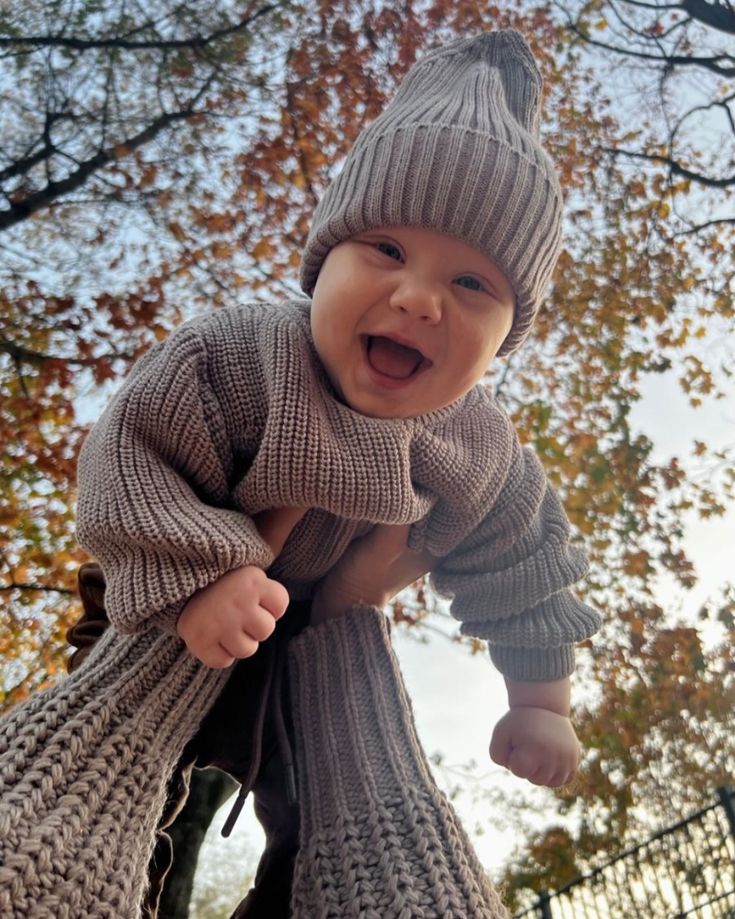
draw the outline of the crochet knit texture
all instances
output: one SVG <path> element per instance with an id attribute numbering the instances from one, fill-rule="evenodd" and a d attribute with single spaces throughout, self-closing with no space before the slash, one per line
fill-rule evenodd
<path id="1" fill-rule="evenodd" d="M 111 628 L 78 671 L 14 709 L 0 723 L 0 916 L 36 919 L 137 919 L 147 882 L 148 864 L 153 851 L 156 827 L 165 802 L 166 786 L 184 746 L 222 686 L 228 671 L 209 670 L 189 656 L 180 640 L 153 631 L 136 637 L 120 637 Z"/>
<path id="2" fill-rule="evenodd" d="M 305 631 L 290 644 L 290 672 L 299 779 L 301 826 L 292 897 L 292 916 L 298 919 L 339 919 L 349 916 L 371 919 L 500 919 L 508 915 L 485 873 L 453 809 L 432 780 L 425 755 L 417 737 L 411 708 L 388 636 L 387 620 L 377 609 L 356 607 L 343 617 Z"/>
<path id="3" fill-rule="evenodd" d="M 174 638 L 152 634 L 123 639 L 109 631 L 76 673 L 14 709 L 0 724 L 0 916 L 18 919 L 138 919 L 167 781 L 194 724 L 198 723 L 229 673 L 197 665 Z M 435 787 L 415 731 L 411 709 L 389 641 L 387 623 L 380 610 L 356 607 L 340 618 L 307 629 L 289 645 L 289 666 L 300 795 L 301 841 L 292 890 L 292 919 L 470 919 L 504 919 L 507 915 L 446 798 Z"/>

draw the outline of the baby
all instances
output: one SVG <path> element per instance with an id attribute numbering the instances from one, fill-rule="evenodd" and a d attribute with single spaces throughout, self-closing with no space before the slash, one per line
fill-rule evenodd
<path id="1" fill-rule="evenodd" d="M 424 56 L 412 69 L 381 116 L 364 130 L 316 211 L 302 261 L 301 286 L 312 299 L 279 304 L 253 303 L 212 313 L 185 324 L 141 359 L 86 441 L 79 462 L 78 540 L 104 567 L 108 616 L 120 632 L 136 632 L 155 627 L 180 635 L 195 658 L 216 669 L 252 655 L 276 627 L 291 598 L 307 598 L 356 541 L 386 524 L 409 536 L 404 556 L 431 560 L 433 585 L 448 598 L 464 633 L 488 640 L 492 659 L 506 679 L 510 708 L 492 735 L 492 758 L 534 783 L 556 786 L 569 781 L 578 766 L 579 746 L 569 719 L 569 676 L 573 669 L 573 645 L 596 632 L 600 618 L 569 589 L 587 571 L 583 553 L 569 544 L 569 524 L 533 453 L 521 447 L 509 419 L 480 382 L 494 358 L 514 351 L 528 334 L 561 245 L 562 198 L 553 169 L 537 138 L 541 81 L 529 49 L 518 32 L 502 31 L 454 42 Z M 370 600 L 371 571 L 354 583 L 355 600 Z"/>

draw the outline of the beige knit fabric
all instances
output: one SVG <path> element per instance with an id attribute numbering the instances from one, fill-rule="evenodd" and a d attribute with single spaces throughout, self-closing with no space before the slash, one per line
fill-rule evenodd
<path id="1" fill-rule="evenodd" d="M 296 860 L 292 898 L 292 915 L 297 919 L 340 919 L 347 916 L 376 919 L 504 919 L 508 915 L 479 861 L 451 805 L 435 785 L 415 729 L 411 707 L 389 639 L 386 619 L 379 610 L 355 608 L 345 616 L 306 630 L 290 644 L 289 659 L 300 795 L 300 848 Z"/>
<path id="2" fill-rule="evenodd" d="M 209 314 L 183 326 L 141 360 L 83 445 L 79 468 L 78 539 L 104 567 L 108 615 L 121 632 L 133 632 L 154 625 L 173 632 L 179 611 L 191 594 L 235 567 L 247 564 L 269 567 L 273 557 L 249 518 L 263 509 L 282 506 L 311 507 L 269 572 L 297 598 L 305 597 L 355 538 L 377 523 L 411 523 L 410 543 L 444 558 L 432 577 L 438 590 L 454 597 L 452 608 L 466 632 L 488 638 L 496 662 L 509 676 L 552 680 L 573 669 L 572 644 L 590 636 L 599 626 L 599 617 L 567 588 L 587 571 L 583 552 L 570 545 L 567 519 L 534 454 L 521 448 L 510 421 L 486 390 L 478 386 L 456 404 L 415 419 L 385 419 L 364 417 L 337 401 L 319 365 L 310 335 L 308 301 L 278 305 L 250 304 Z"/>
<path id="3" fill-rule="evenodd" d="M 6 919 L 139 919 L 150 858 L 172 768 L 230 671 L 209 671 L 185 654 L 178 639 L 154 633 L 124 638 L 109 630 L 76 673 L 15 709 L 0 722 L 0 916 Z M 291 644 L 289 652 L 300 795 L 301 839 L 293 886 L 293 919 L 340 919 L 349 915 L 373 919 L 503 919 L 507 917 L 449 803 L 434 785 L 415 731 L 411 710 L 390 645 L 385 617 L 378 610 L 356 607 L 341 618 L 307 630 Z"/>
<path id="4" fill-rule="evenodd" d="M 360 134 L 339 175 L 330 183 L 316 209 L 301 264 L 301 288 L 311 296 L 323 261 L 335 245 L 365 230 L 386 226 L 417 226 L 433 229 L 465 241 L 488 256 L 505 272 L 517 296 L 513 326 L 499 353 L 504 354 L 516 349 L 528 334 L 558 257 L 561 245 L 563 199 L 554 167 L 540 142 L 539 129 L 542 79 L 528 44 L 518 31 L 509 29 L 452 41 L 423 55 L 411 69 L 383 113 Z"/>
<path id="5" fill-rule="evenodd" d="M 165 801 L 166 785 L 185 745 L 223 685 L 229 672 L 209 670 L 189 656 L 180 640 L 155 632 L 124 638 L 109 629 L 79 671 L 15 708 L 0 723 L 0 917 L 15 919 L 138 919 L 145 890 L 157 826 Z"/>

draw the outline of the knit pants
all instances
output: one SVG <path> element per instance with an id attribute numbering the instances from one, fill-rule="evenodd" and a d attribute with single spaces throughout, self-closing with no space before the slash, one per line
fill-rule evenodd
<path id="1" fill-rule="evenodd" d="M 253 794 L 256 815 L 266 835 L 265 848 L 259 861 L 253 888 L 235 910 L 232 919 L 288 919 L 291 886 L 299 833 L 299 808 L 287 800 L 284 763 L 275 728 L 277 709 L 284 709 L 287 721 L 284 727 L 291 734 L 289 711 L 283 664 L 288 642 L 308 624 L 309 605 L 293 603 L 278 628 L 253 657 L 240 661 L 229 670 L 224 686 L 179 759 L 169 781 L 165 805 L 158 824 L 155 849 L 148 870 L 148 883 L 143 905 L 144 919 L 155 919 L 159 914 L 159 901 L 176 856 L 167 831 L 185 805 L 193 768 L 217 767 L 239 781 L 244 792 Z M 84 614 L 66 636 L 75 650 L 69 661 L 70 673 L 78 669 L 110 625 L 104 606 L 105 582 L 99 566 L 88 562 L 79 570 L 79 588 Z"/>

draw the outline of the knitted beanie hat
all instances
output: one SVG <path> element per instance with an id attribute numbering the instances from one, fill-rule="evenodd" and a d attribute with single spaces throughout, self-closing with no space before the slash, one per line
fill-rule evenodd
<path id="1" fill-rule="evenodd" d="M 563 198 L 553 165 L 539 141 L 540 74 L 527 43 L 517 30 L 503 30 L 455 41 L 428 53 L 410 69 L 389 106 L 359 135 L 339 175 L 332 181 L 317 207 L 301 263 L 301 287 L 310 296 L 325 258 L 333 247 L 356 234 L 376 227 L 401 225 L 431 228 L 457 238 L 480 250 L 503 270 L 517 295 L 513 327 L 498 353 L 506 354 L 517 348 L 528 334 L 560 251 Z"/>

